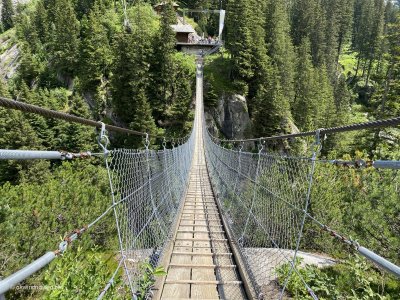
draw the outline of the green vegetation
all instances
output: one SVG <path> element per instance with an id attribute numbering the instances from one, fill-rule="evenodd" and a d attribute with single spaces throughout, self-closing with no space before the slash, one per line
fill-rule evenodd
<path id="1" fill-rule="evenodd" d="M 48 268 L 45 272 L 43 283 L 47 286 L 52 288 L 45 291 L 41 299 L 90 299 L 97 298 L 100 291 L 104 290 L 105 284 L 111 279 L 113 271 L 118 267 L 115 261 L 115 254 L 101 254 L 99 249 L 94 247 L 92 251 L 88 251 L 79 246 L 73 251 L 69 251 Z M 125 288 L 126 286 L 122 284 L 122 270 L 119 273 L 111 287 L 106 294 L 108 299 L 125 299 L 129 293 Z M 87 279 L 90 279 L 90 288 L 86 288 L 88 284 Z M 54 277 L 54 273 L 58 274 L 58 277 Z"/>
<path id="2" fill-rule="evenodd" d="M 348 259 L 333 266 L 320 269 L 312 266 L 307 266 L 303 268 L 299 268 L 299 273 L 312 290 L 317 294 L 319 299 L 323 300 L 328 299 L 347 299 L 351 300 L 368 299 L 379 299 L 384 300 L 397 299 L 400 291 L 400 285 L 398 281 L 386 276 L 384 273 L 376 270 L 362 258 L 355 256 Z M 287 286 L 287 290 L 295 299 L 304 300 L 313 299 L 305 287 L 299 275 L 295 273 L 291 276 Z M 282 265 L 276 270 L 279 282 L 283 285 L 290 269 L 290 263 Z M 299 266 L 301 261 L 297 260 L 296 264 Z"/>
<path id="3" fill-rule="evenodd" d="M 170 26 L 176 19 L 170 4 L 160 16 L 156 15 L 147 0 L 128 5 L 127 15 L 130 22 L 124 25 L 124 13 L 120 2 L 109 0 L 68 1 L 64 0 L 37 0 L 12 10 L 11 1 L 3 1 L 2 28 L 8 30 L 0 35 L 1 54 L 16 44 L 19 50 L 19 67 L 14 77 L 4 82 L 0 79 L 0 95 L 54 110 L 122 126 L 144 132 L 180 137 L 187 135 L 193 126 L 192 102 L 195 73 L 194 58 L 177 52 L 175 48 L 175 35 Z M 103 159 L 95 158 L 78 162 L 19 161 L 0 161 L 0 194 L 2 201 L 0 205 L 0 277 L 8 276 L 48 251 L 56 250 L 60 241 L 75 229 L 81 228 L 97 218 L 111 203 L 109 183 Z M 86 234 L 53 263 L 27 280 L 23 285 L 48 285 L 51 289 L 14 289 L 6 295 L 7 299 L 95 299 L 111 277 L 117 266 L 117 238 L 113 216 L 111 214 Z M 84 126 L 0 108 L 0 149 L 12 149 L 86 151 L 99 152 L 95 131 Z M 112 147 L 143 147 L 142 139 L 129 136 L 111 135 Z M 110 299 L 126 299 L 126 293 L 120 271 L 113 286 L 106 296 Z M 144 268 L 145 276 L 140 292 L 146 294 L 153 283 L 153 277 L 162 274 L 163 270 Z"/>
<path id="4" fill-rule="evenodd" d="M 357 60 L 356 53 L 352 51 L 348 48 L 345 48 L 339 59 L 340 64 L 343 68 L 343 72 L 346 76 L 350 77 L 355 75 L 356 68 L 357 64 Z"/>
<path id="5" fill-rule="evenodd" d="M 294 125 L 301 131 L 394 117 L 399 115 L 400 91 L 399 69 L 400 31 L 400 17 L 399 6 L 385 0 L 305 0 L 283 1 L 227 0 L 226 4 L 227 14 L 224 55 L 208 58 L 205 73 L 211 86 L 206 95 L 209 106 L 217 105 L 219 96 L 224 92 L 241 94 L 246 96 L 254 137 L 277 135 L 296 131 Z M 310 213 L 323 223 L 366 246 L 394 262 L 399 264 L 399 196 L 396 184 L 399 180 L 398 171 L 346 168 L 320 163 L 315 173 L 310 208 Z M 319 270 L 309 267 L 301 270 L 302 275 L 321 299 L 398 299 L 399 285 L 391 276 L 380 271 L 364 260 L 347 256 L 349 250 L 310 221 L 306 223 L 301 247 L 306 251 L 328 254 L 340 260 L 340 264 L 332 268 Z M 323 145 L 320 158 L 349 160 L 398 160 L 400 153 L 399 143 L 400 133 L 399 128 L 384 128 L 341 134 L 329 135 Z M 311 299 L 297 275 L 293 276 L 288 291 L 296 299 Z M 297 155 L 306 153 L 305 148 L 289 141 L 270 145 L 274 149 Z M 252 232 L 254 247 L 265 245 L 262 230 Z M 281 185 L 279 190 L 292 190 L 296 185 L 303 186 L 304 182 L 295 181 L 285 189 Z M 268 204 L 259 200 L 259 211 L 268 210 Z M 281 285 L 288 270 L 286 266 L 280 270 Z M 274 224 L 274 216 L 269 216 L 267 225 Z M 239 221 L 241 212 L 231 209 Z M 280 180 L 276 174 L 274 180 L 283 185 L 285 180 Z"/>
<path id="6" fill-rule="evenodd" d="M 142 270 L 141 273 L 143 274 L 140 280 L 139 281 L 139 286 L 137 294 L 138 300 L 143 300 L 148 299 L 150 295 L 149 292 L 154 284 L 155 282 L 156 277 L 160 277 L 166 275 L 167 273 L 165 272 L 163 267 L 157 267 L 151 266 L 153 265 L 148 262 L 146 262 L 141 265 L 140 269 Z"/>
<path id="7" fill-rule="evenodd" d="M 206 80 L 210 81 L 212 87 L 216 93 L 220 96 L 224 93 L 233 93 L 238 92 L 229 77 L 229 74 L 225 71 L 228 70 L 231 63 L 230 59 L 227 53 L 222 54 L 224 55 L 215 55 L 207 57 L 205 61 L 204 73 L 205 73 Z"/>
<path id="8" fill-rule="evenodd" d="M 7 30 L 13 27 L 14 23 L 14 19 L 13 21 L 14 15 L 14 9 L 13 5 L 12 0 L 2 0 L 1 19 L 1 31 L 6 30 Z"/>
<path id="9" fill-rule="evenodd" d="M 35 163 L 27 162 L 32 166 L 20 166 L 29 169 L 23 173 L 34 172 L 39 176 L 27 175 L 21 178 L 21 184 L 15 185 L 8 182 L 0 188 L 0 196 L 2 200 L 0 207 L 0 230 L 2 234 L 0 238 L 0 255 L 2 267 L 1 271 L 2 276 L 6 276 L 17 270 L 48 251 L 56 250 L 63 237 L 76 229 L 81 228 L 98 217 L 110 205 L 109 188 L 106 171 L 90 162 L 84 162 L 64 163 L 52 172 L 43 172 L 48 165 L 43 162 Z M 29 279 L 26 285 L 40 285 L 43 279 L 50 285 L 54 284 L 61 287 L 79 282 L 87 282 L 97 270 L 103 269 L 101 279 L 96 277 L 98 286 L 107 282 L 103 279 L 111 272 L 105 259 L 100 261 L 100 253 L 108 249 L 112 249 L 116 241 L 116 232 L 113 223 L 112 214 L 79 241 L 79 247 L 73 247 L 67 251 L 65 262 L 63 257 L 57 258 L 56 264 L 51 266 L 51 271 L 41 272 Z M 40 293 L 45 291 L 16 289 L 9 293 L 12 299 L 32 297 L 31 293 L 39 293 L 36 297 L 41 298 Z M 86 293 L 97 294 L 99 289 L 93 285 L 91 280 L 91 285 L 74 286 L 74 288 L 86 289 Z M 59 288 L 48 293 L 72 292 Z M 96 251 L 92 254 L 84 253 L 91 249 Z M 83 273 L 84 266 L 93 266 L 87 270 Z M 75 269 L 67 278 L 65 274 Z M 85 293 L 78 299 L 86 299 Z M 72 273 L 78 274 L 80 278 L 75 278 Z"/>

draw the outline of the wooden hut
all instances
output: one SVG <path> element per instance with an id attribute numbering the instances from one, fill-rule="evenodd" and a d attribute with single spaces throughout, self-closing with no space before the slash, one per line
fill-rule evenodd
<path id="1" fill-rule="evenodd" d="M 191 25 L 185 24 L 187 25 L 182 24 L 178 24 L 176 25 L 171 25 L 176 34 L 177 43 L 190 43 L 189 39 L 189 35 L 195 33 L 195 31 Z"/>

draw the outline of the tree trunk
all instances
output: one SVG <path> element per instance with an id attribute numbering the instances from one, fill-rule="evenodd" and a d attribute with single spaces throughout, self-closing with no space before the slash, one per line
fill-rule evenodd
<path id="1" fill-rule="evenodd" d="M 372 58 L 371 58 L 368 65 L 367 76 L 366 80 L 365 87 L 367 87 L 369 82 L 370 74 L 372 66 L 372 63 L 374 59 Z"/>
<path id="2" fill-rule="evenodd" d="M 360 63 L 360 59 L 361 61 L 360 55 L 358 55 L 357 64 L 356 71 L 354 77 L 357 77 L 359 69 Z"/>
<path id="3" fill-rule="evenodd" d="M 384 115 L 385 107 L 386 102 L 389 91 L 389 89 L 392 77 L 392 72 L 393 68 L 392 67 L 394 63 L 395 62 L 392 62 L 389 67 L 387 74 L 385 85 L 384 93 L 382 97 L 380 113 L 379 114 L 381 118 Z"/>

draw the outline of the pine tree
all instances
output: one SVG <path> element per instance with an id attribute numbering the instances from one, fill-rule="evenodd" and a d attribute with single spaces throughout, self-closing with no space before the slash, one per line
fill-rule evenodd
<path id="1" fill-rule="evenodd" d="M 19 78 L 25 81 L 29 86 L 33 86 L 38 80 L 41 75 L 45 69 L 45 63 L 42 62 L 41 55 L 42 54 L 40 51 L 36 51 L 36 53 L 32 51 L 30 46 L 26 43 L 21 43 L 21 50 L 22 48 L 20 62 L 18 69 Z"/>
<path id="2" fill-rule="evenodd" d="M 311 51 L 313 59 L 314 66 L 321 66 L 326 63 L 327 57 L 326 59 L 327 39 L 326 33 L 327 23 L 327 18 L 324 10 L 322 6 L 321 1 L 315 1 L 314 6 L 315 11 L 313 13 L 314 22 L 313 23 L 310 34 L 311 47 Z M 337 33 L 333 31 L 328 33 L 334 36 Z M 333 45 L 328 46 L 336 46 L 333 42 Z"/>
<path id="3" fill-rule="evenodd" d="M 134 46 L 135 41 L 133 35 L 127 32 L 124 32 L 117 35 L 114 44 L 114 49 L 113 54 L 114 58 L 113 71 L 113 75 L 111 83 L 111 89 L 113 101 L 113 106 L 118 117 L 124 122 L 128 124 L 131 122 L 134 111 L 134 97 L 136 93 L 136 86 L 139 82 L 139 78 L 141 75 L 146 77 L 147 73 L 145 70 L 141 70 L 136 61 L 134 53 L 135 53 Z"/>
<path id="4" fill-rule="evenodd" d="M 292 34 L 293 42 L 295 46 L 299 46 L 302 42 L 304 38 L 309 36 L 314 26 L 315 21 L 313 17 L 314 11 L 315 13 L 316 5 L 315 0 L 297 0 L 293 2 L 292 13 Z"/>
<path id="5" fill-rule="evenodd" d="M 206 107 L 214 107 L 217 105 L 218 101 L 218 95 L 215 90 L 214 84 L 215 79 L 213 74 L 210 74 L 207 78 L 206 82 L 206 86 L 205 88 L 206 92 L 204 96 L 204 103 Z"/>
<path id="6" fill-rule="evenodd" d="M 369 59 L 367 72 L 366 77 L 366 85 L 367 87 L 370 77 L 373 63 L 378 57 L 377 53 L 379 50 L 383 35 L 384 22 L 385 8 L 385 0 L 377 0 L 374 2 L 373 15 L 372 26 L 368 42 L 369 46 L 368 59 Z"/>
<path id="7" fill-rule="evenodd" d="M 290 108 L 288 100 L 284 95 L 283 91 L 280 85 L 280 77 L 276 68 L 271 68 L 269 71 L 268 80 L 264 84 L 260 86 L 255 97 L 254 102 L 257 108 L 255 109 L 253 121 L 255 133 L 256 136 L 270 136 L 288 133 L 287 122 L 290 116 Z"/>
<path id="8" fill-rule="evenodd" d="M 331 127 L 335 124 L 337 115 L 336 110 L 334 96 L 334 91 L 330 81 L 326 67 L 322 66 L 316 70 L 315 74 L 316 78 L 316 87 L 317 85 L 316 94 L 316 104 L 313 108 L 313 112 L 315 128 L 327 128 Z"/>
<path id="9" fill-rule="evenodd" d="M 88 18 L 84 17 L 81 22 L 82 24 L 82 41 L 80 45 L 80 54 L 79 73 L 84 89 L 92 92 L 96 91 L 96 89 L 100 84 L 110 65 L 112 60 L 112 54 L 107 35 L 106 29 L 100 22 L 102 16 L 100 8 L 98 3 L 96 3 L 93 9 L 89 14 Z"/>
<path id="10" fill-rule="evenodd" d="M 135 101 L 135 105 L 134 112 L 132 116 L 132 122 L 130 122 L 129 127 L 130 129 L 138 131 L 147 133 L 150 135 L 158 134 L 158 130 L 154 121 L 152 114 L 152 110 L 146 96 L 146 92 L 143 88 L 139 88 L 139 89 L 136 93 L 134 101 Z M 140 146 L 141 140 L 136 138 L 133 145 L 137 148 Z"/>
<path id="11" fill-rule="evenodd" d="M 51 61 L 53 65 L 61 74 L 74 77 L 76 71 L 77 65 L 79 58 L 79 37 L 80 31 L 79 26 L 79 22 L 76 17 L 71 1 L 65 0 L 55 0 L 55 5 L 53 9 L 54 13 L 54 28 L 50 51 L 51 55 Z"/>
<path id="12" fill-rule="evenodd" d="M 400 90 L 400 13 L 398 13 L 396 21 L 388 26 L 388 34 L 387 36 L 389 51 L 387 66 L 387 70 L 383 87 L 375 96 L 375 102 L 378 102 L 379 108 L 375 114 L 380 118 L 385 118 L 397 116 L 400 114 L 400 104 L 399 100 Z"/>
<path id="13" fill-rule="evenodd" d="M 37 3 L 34 14 L 34 21 L 33 21 L 37 35 L 42 44 L 46 43 L 48 41 L 49 37 L 49 23 L 47 17 L 47 13 L 46 9 L 42 0 L 41 0 L 37 2 Z"/>
<path id="14" fill-rule="evenodd" d="M 298 47 L 307 36 L 311 43 L 311 53 L 314 66 L 320 66 L 325 63 L 326 37 L 326 19 L 327 19 L 320 0 L 298 0 L 293 3 L 292 22 L 292 36 L 294 45 Z"/>
<path id="15" fill-rule="evenodd" d="M 158 119 L 163 118 L 163 113 L 166 109 L 167 106 L 172 104 L 172 78 L 174 78 L 175 69 L 173 56 L 176 51 L 175 48 L 176 38 L 175 33 L 171 26 L 172 25 L 177 23 L 176 15 L 171 1 L 168 1 L 163 7 L 161 18 L 161 25 L 158 36 L 155 41 L 155 47 L 152 67 L 151 71 L 153 76 L 152 89 L 152 104 L 156 118 Z"/>
<path id="16" fill-rule="evenodd" d="M 348 41 L 352 26 L 353 22 L 354 4 L 355 0 L 338 0 L 337 11 L 338 15 L 339 13 L 338 20 L 338 32 L 337 30 L 338 38 L 338 51 L 337 62 L 344 46 Z M 328 15 L 330 15 L 329 13 L 328 11 Z"/>
<path id="17" fill-rule="evenodd" d="M 167 112 L 168 114 L 167 123 L 169 123 L 168 130 L 176 132 L 178 136 L 189 134 L 189 132 L 192 126 L 193 117 L 192 108 L 193 92 L 192 88 L 195 77 L 195 69 L 192 60 L 188 59 L 186 55 L 179 53 L 174 55 L 175 74 L 172 80 L 173 102 Z"/>
<path id="18" fill-rule="evenodd" d="M 356 77 L 362 63 L 362 76 L 366 76 L 366 85 L 368 85 L 368 81 L 370 76 L 372 65 L 376 57 L 383 32 L 384 16 L 384 0 L 356 0 L 354 14 L 354 18 L 355 22 L 353 32 L 353 39 L 352 43 L 353 47 L 358 53 L 358 62 L 357 64 Z"/>
<path id="19" fill-rule="evenodd" d="M 140 5 L 136 5 L 134 9 L 135 15 L 130 19 L 132 23 L 130 29 L 118 34 L 114 44 L 114 55 L 113 76 L 111 82 L 111 86 L 113 105 L 118 118 L 130 127 L 143 132 L 154 133 L 156 129 L 148 96 L 148 92 L 150 88 L 150 63 L 152 55 L 152 46 L 148 27 L 146 29 L 141 22 L 146 20 L 146 15 L 140 13 L 144 7 Z M 139 141 L 135 141 L 135 145 L 139 145 Z"/>
<path id="20" fill-rule="evenodd" d="M 35 129 L 30 123 L 32 119 L 22 112 L 0 108 L 0 149 L 27 149 L 31 150 L 36 149 L 43 149 L 43 147 Z M 7 181 L 15 183 L 21 180 L 23 174 L 29 174 L 34 177 L 38 178 L 48 170 L 49 163 L 42 161 L 4 161 L 0 161 L 0 183 Z M 10 97 L 6 86 L 0 79 L 0 95 L 7 97 Z M 31 97 L 31 93 L 26 85 L 20 95 Z"/>
<path id="21" fill-rule="evenodd" d="M 90 11 L 93 7 L 96 1 L 97 0 L 78 0 L 80 1 L 76 1 L 75 9 L 77 17 L 80 20 L 84 15 L 88 15 Z"/>
<path id="22" fill-rule="evenodd" d="M 248 90 L 247 82 L 254 76 L 254 72 L 252 64 L 252 55 L 251 50 L 253 45 L 251 31 L 252 20 L 250 15 L 251 11 L 251 6 L 248 0 L 228 0 L 227 7 L 227 35 L 226 46 L 228 50 L 230 50 L 232 57 L 232 69 L 231 76 L 233 80 L 237 81 L 236 84 L 243 94 L 246 94 Z"/>
<path id="23" fill-rule="evenodd" d="M 344 76 L 340 76 L 337 81 L 334 87 L 334 92 L 336 111 L 337 125 L 343 125 L 348 123 L 347 121 L 350 114 L 350 107 L 351 95 L 350 93 Z"/>
<path id="24" fill-rule="evenodd" d="M 333 0 L 331 1 L 327 0 L 323 2 L 324 10 L 325 14 L 331 16 L 327 20 L 327 25 L 325 29 L 325 36 L 326 46 L 324 55 L 324 59 L 325 65 L 327 69 L 332 82 L 334 82 L 337 77 L 337 72 L 338 63 L 337 65 L 338 53 L 339 17 L 339 13 L 342 8 L 339 5 L 339 0 Z"/>
<path id="25" fill-rule="evenodd" d="M 325 64 L 332 82 L 337 81 L 337 69 L 340 55 L 341 55 L 344 45 L 348 42 L 350 32 L 352 27 L 354 4 L 354 0 L 323 0 L 322 2 L 325 14 L 327 16 L 326 20 L 327 24 L 325 31 L 326 41 L 325 60 Z"/>
<path id="26" fill-rule="evenodd" d="M 54 149 L 67 149 L 72 152 L 79 152 L 83 149 L 93 149 L 94 134 L 94 130 L 90 130 L 85 126 L 76 123 L 66 122 L 58 122 L 57 126 L 51 130 L 58 132 L 57 136 L 54 140 Z M 92 118 L 88 110 L 88 107 L 83 98 L 76 94 L 68 99 L 67 107 L 69 108 L 68 112 L 69 114 L 85 118 Z"/>
<path id="27" fill-rule="evenodd" d="M 286 5 L 281 1 L 269 1 L 267 8 L 266 19 L 266 40 L 268 53 L 271 58 L 273 63 L 277 66 L 280 79 L 280 84 L 282 88 L 284 96 L 291 102 L 293 102 L 294 96 L 294 75 L 295 57 L 294 48 L 291 40 L 289 18 Z"/>
<path id="28" fill-rule="evenodd" d="M 302 131 L 315 130 L 315 108 L 318 104 L 317 93 L 317 86 L 315 73 L 312 62 L 312 57 L 310 53 L 310 44 L 309 39 L 305 38 L 298 49 L 297 72 L 295 80 L 295 100 L 292 106 L 292 114 L 297 125 Z"/>
<path id="29" fill-rule="evenodd" d="M 2 0 L 1 20 L 2 25 L 4 30 L 7 30 L 13 27 L 14 25 L 13 16 L 14 18 L 14 10 L 12 2 L 12 0 Z"/>

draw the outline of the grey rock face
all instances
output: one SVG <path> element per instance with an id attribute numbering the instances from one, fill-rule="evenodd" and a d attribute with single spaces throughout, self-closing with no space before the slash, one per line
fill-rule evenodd
<path id="1" fill-rule="evenodd" d="M 18 66 L 19 52 L 18 46 L 9 39 L 2 40 L 0 37 L 0 49 L 5 49 L 4 52 L 0 52 L 0 78 L 5 79 L 9 79 L 13 77 L 15 73 Z"/>
<path id="2" fill-rule="evenodd" d="M 216 136 L 219 130 L 229 139 L 240 139 L 248 137 L 248 136 L 251 131 L 251 122 L 248 111 L 247 103 L 244 96 L 232 94 L 223 94 L 220 98 L 216 107 L 209 109 L 206 112 L 207 124 L 209 124 L 209 130 Z"/>
<path id="3" fill-rule="evenodd" d="M 15 42 L 15 40 L 10 37 L 6 35 L 0 38 L 0 78 L 4 79 L 8 79 L 12 78 L 15 74 L 18 66 L 19 55 L 19 51 L 18 47 Z M 31 0 L 13 0 L 14 6 L 18 4 L 23 4 L 28 2 Z M 1 17 L 1 10 L 2 6 L 0 0 L 0 19 Z"/>
<path id="4" fill-rule="evenodd" d="M 31 0 L 13 0 L 14 7 L 18 5 L 16 4 L 23 4 L 28 2 Z M 0 0 L 0 19 L 1 17 L 1 13 L 2 3 Z"/>

